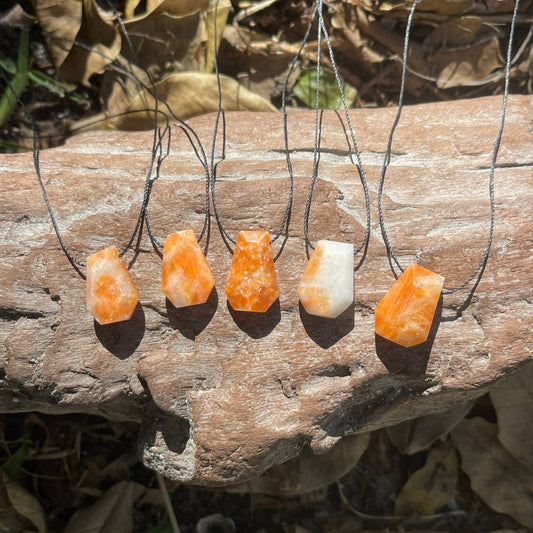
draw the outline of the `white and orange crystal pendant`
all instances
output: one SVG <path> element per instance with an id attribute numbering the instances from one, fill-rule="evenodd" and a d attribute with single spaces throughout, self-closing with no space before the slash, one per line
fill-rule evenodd
<path id="1" fill-rule="evenodd" d="M 162 290 L 165 295 L 176 308 L 201 304 L 207 301 L 215 284 L 214 277 L 193 231 L 188 229 L 171 234 L 167 238 L 164 245 L 162 272 Z"/>
<path id="2" fill-rule="evenodd" d="M 87 293 L 87 307 L 89 311 L 98 322 L 103 325 L 124 321 L 130 319 L 138 303 L 139 295 L 129 272 L 120 257 L 116 248 L 112 246 L 91 255 L 87 259 L 86 289 Z"/>
<path id="3" fill-rule="evenodd" d="M 336 318 L 353 303 L 354 295 L 354 273 L 353 244 L 324 240 L 320 240 L 316 245 L 310 257 L 298 288 L 300 301 L 307 313 L 321 317 L 330 318 Z"/>
<path id="4" fill-rule="evenodd" d="M 416 264 L 411 264 L 396 281 L 394 285 L 376 307 L 375 312 L 375 330 L 377 334 L 404 347 L 411 347 L 426 341 L 430 330 L 438 303 L 441 295 L 444 279 L 443 277 Z"/>
<path id="5" fill-rule="evenodd" d="M 277 283 L 269 235 L 268 231 L 241 231 L 238 236 L 225 289 L 226 296 L 232 308 L 237 311 L 258 312 L 266 312 L 278 297 Z"/>

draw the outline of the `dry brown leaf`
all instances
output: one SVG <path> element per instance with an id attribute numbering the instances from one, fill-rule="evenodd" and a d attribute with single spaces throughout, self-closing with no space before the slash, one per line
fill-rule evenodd
<path id="1" fill-rule="evenodd" d="M 235 492 L 250 492 L 275 495 L 280 494 L 300 494 L 315 491 L 332 483 L 347 474 L 357 463 L 367 448 L 370 441 L 370 433 L 345 436 L 326 453 L 318 455 L 314 454 L 309 448 L 305 448 L 299 456 L 280 465 L 272 467 L 260 477 L 232 488 Z"/>
<path id="2" fill-rule="evenodd" d="M 485 0 L 485 8 L 488 13 L 508 13 L 513 11 L 515 4 L 515 0 Z M 522 2 L 520 7 L 522 11 L 528 7 L 527 1 L 525 6 Z"/>
<path id="3" fill-rule="evenodd" d="M 509 529 L 500 529 L 498 530 L 492 531 L 489 533 L 527 533 L 529 532 L 525 529 L 517 529 L 513 530 Z"/>
<path id="4" fill-rule="evenodd" d="M 208 36 L 207 24 L 214 22 L 206 16 L 206 11 L 209 6 L 209 0 L 194 1 L 164 0 L 154 2 L 151 9 L 144 14 L 126 21 L 125 26 L 132 42 L 140 64 L 154 75 L 158 76 L 167 71 L 182 71 L 191 70 L 204 71 L 206 67 L 206 55 Z M 127 59 L 132 59 L 130 50 L 125 44 L 121 52 Z"/>
<path id="5" fill-rule="evenodd" d="M 455 15 L 464 13 L 472 8 L 474 4 L 474 0 L 420 0 L 417 5 L 417 11 L 431 11 L 443 15 Z M 410 10 L 410 4 L 404 0 L 385 0 L 378 4 L 377 12 L 385 13 L 400 9 L 406 11 Z M 372 12 L 376 11 L 375 0 L 359 0 L 354 3 L 362 5 L 365 10 Z"/>
<path id="6" fill-rule="evenodd" d="M 82 24 L 77 39 L 83 43 L 92 45 L 92 52 L 80 47 L 74 46 L 71 52 L 62 65 L 60 73 L 63 78 L 69 81 L 87 83 L 90 77 L 96 73 L 102 73 L 109 64 L 119 56 L 121 45 L 121 37 L 110 16 L 102 12 L 95 0 L 83 0 L 83 13 Z"/>
<path id="7" fill-rule="evenodd" d="M 483 26 L 481 17 L 467 15 L 469 16 L 456 17 L 441 24 L 424 40 L 424 49 L 436 52 L 443 48 L 465 46 L 473 42 L 479 29 Z"/>
<path id="8" fill-rule="evenodd" d="M 216 78 L 214 74 L 190 72 L 170 74 L 157 83 L 156 88 L 160 100 L 165 101 L 182 121 L 203 114 L 216 111 L 218 104 L 218 96 Z M 270 102 L 244 88 L 231 78 L 222 75 L 220 79 L 222 90 L 222 108 L 227 111 L 278 111 Z M 128 130 L 148 129 L 153 128 L 153 113 L 147 112 L 142 112 L 109 119 L 107 125 L 112 128 Z M 109 109 L 110 116 L 125 111 L 153 109 L 155 103 L 151 94 L 144 89 L 130 102 L 122 102 L 123 108 L 119 107 L 117 102 L 117 109 Z M 165 107 L 160 103 L 159 108 L 165 112 Z"/>
<path id="9" fill-rule="evenodd" d="M 102 11 L 95 0 L 64 0 L 53 3 L 42 0 L 33 0 L 39 23 L 42 29 L 54 37 L 48 37 L 49 48 L 56 68 L 61 78 L 67 81 L 87 83 L 90 77 L 96 73 L 100 73 L 118 56 L 121 46 L 121 38 L 112 21 L 111 16 Z M 83 43 L 91 49 L 76 45 L 74 41 Z"/>
<path id="10" fill-rule="evenodd" d="M 11 504 L 5 490 L 0 490 L 0 524 L 2 533 L 6 531 L 10 533 L 23 533 L 29 525 L 28 520 L 16 513 Z"/>
<path id="11" fill-rule="evenodd" d="M 216 33 L 217 37 L 216 48 L 219 50 L 224 27 L 231 8 L 231 1 L 229 0 L 210 0 L 210 4 L 206 14 L 207 44 L 205 65 L 203 70 L 209 72 L 213 70 L 214 66 L 214 48 L 215 8 L 217 1 L 218 1 L 218 4 L 216 16 Z"/>
<path id="12" fill-rule="evenodd" d="M 489 533 L 527 533 L 529 532 L 525 529 L 519 529 L 515 530 L 507 529 L 500 529 L 498 530 L 492 531 Z"/>
<path id="13" fill-rule="evenodd" d="M 134 13 L 140 2 L 140 0 L 125 0 L 124 5 L 124 18 L 127 20 L 132 18 L 136 15 Z"/>
<path id="14" fill-rule="evenodd" d="M 490 392 L 491 398 L 497 414 L 498 422 L 498 438 L 503 445 L 513 456 L 520 463 L 533 472 L 533 361 L 518 371 L 514 376 Z"/>
<path id="15" fill-rule="evenodd" d="M 387 428 L 387 433 L 390 439 L 400 452 L 406 454 L 412 454 L 424 449 L 430 445 L 438 439 L 443 437 L 464 418 L 472 406 L 473 402 L 468 403 L 443 412 L 420 417 Z"/>
<path id="16" fill-rule="evenodd" d="M 61 66 L 73 47 L 76 37 L 81 26 L 82 14 L 83 7 L 81 2 L 74 0 L 53 0 L 49 1 L 41 0 L 30 0 L 42 31 L 46 34 L 56 35 L 66 40 L 48 38 L 48 48 L 57 71 Z"/>
<path id="17" fill-rule="evenodd" d="M 120 481 L 107 490 L 101 498 L 91 506 L 75 512 L 68 522 L 62 533 L 130 533 L 133 529 L 133 504 L 144 493 L 145 487 L 132 481 Z"/>
<path id="18" fill-rule="evenodd" d="M 474 4 L 474 0 L 421 0 L 417 5 L 417 10 L 422 11 L 430 11 L 435 12 L 441 15 L 455 15 L 462 14 L 470 10 Z"/>
<path id="19" fill-rule="evenodd" d="M 454 498 L 458 473 L 458 462 L 456 452 L 451 441 L 447 441 L 429 452 L 425 465 L 411 475 L 401 490 L 395 502 L 395 515 L 408 516 L 413 514 L 422 515 L 434 514 L 439 508 L 448 503 Z"/>
<path id="20" fill-rule="evenodd" d="M 15 4 L 10 8 L 0 13 L 0 25 L 3 25 L 14 28 L 29 28 L 36 22 L 36 18 L 25 11 L 19 4 Z"/>
<path id="21" fill-rule="evenodd" d="M 9 479 L 6 474 L 2 472 L 1 475 L 3 487 L 6 491 L 7 497 L 14 511 L 19 515 L 30 521 L 37 529 L 41 533 L 47 533 L 47 526 L 43 510 L 38 500 L 29 492 L 24 488 Z"/>
<path id="22" fill-rule="evenodd" d="M 146 9 L 147 7 L 147 14 L 152 12 L 159 8 L 159 12 L 165 12 L 170 15 L 183 16 L 206 10 L 209 6 L 210 0 L 147 0 Z"/>
<path id="23" fill-rule="evenodd" d="M 461 466 L 470 478 L 472 490 L 488 505 L 495 511 L 510 514 L 515 520 L 528 527 L 533 527 L 533 472 L 525 468 L 502 446 L 497 436 L 498 430 L 497 425 L 478 417 L 464 420 L 452 431 L 452 438 L 461 455 Z"/>
<path id="24" fill-rule="evenodd" d="M 335 30 L 335 35 L 341 36 L 336 47 L 358 66 L 358 76 L 363 72 L 372 77 L 376 75 L 376 65 L 381 66 L 384 60 L 384 55 L 369 46 L 368 40 L 362 36 L 355 10 L 348 10 L 346 4 L 342 4 L 341 6 L 334 10 L 331 19 L 332 26 Z"/>
<path id="25" fill-rule="evenodd" d="M 113 70 L 106 71 L 100 91 L 102 97 L 105 103 L 105 108 L 112 111 L 108 114 L 123 112 L 129 104 L 139 93 L 143 87 L 150 87 L 150 80 L 145 71 L 134 64 L 127 61 L 122 55 L 116 60 L 132 75 L 124 75 L 124 73 Z"/>
<path id="26" fill-rule="evenodd" d="M 438 77 L 437 86 L 442 89 L 456 87 L 474 85 L 478 84 L 498 68 L 502 67 L 504 63 L 500 53 L 500 49 L 498 39 L 494 38 L 488 41 L 480 42 L 464 50 L 446 51 L 436 54 L 433 59 L 435 65 L 440 65 L 445 64 Z"/>

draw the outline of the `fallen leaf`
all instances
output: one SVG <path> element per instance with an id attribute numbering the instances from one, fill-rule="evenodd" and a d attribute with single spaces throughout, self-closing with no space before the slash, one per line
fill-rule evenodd
<path id="1" fill-rule="evenodd" d="M 191 72 L 170 74 L 156 84 L 156 90 L 159 98 L 167 104 L 182 121 L 198 115 L 216 111 L 218 106 L 218 94 L 215 74 Z M 116 107 L 108 109 L 111 116 L 126 111 L 142 110 L 138 113 L 119 116 L 108 119 L 107 126 L 116 129 L 130 130 L 149 129 L 153 128 L 153 113 L 143 110 L 154 108 L 154 99 L 148 90 L 142 90 L 132 101 L 115 102 Z M 224 76 L 220 76 L 222 91 L 222 108 L 227 111 L 278 111 L 271 103 L 244 88 L 231 78 Z M 159 108 L 165 112 L 165 106 L 160 103 Z"/>
<path id="2" fill-rule="evenodd" d="M 83 0 L 83 12 L 82 23 L 76 39 L 86 45 L 91 45 L 91 50 L 75 45 L 59 69 L 60 76 L 67 81 L 86 83 L 93 74 L 102 73 L 111 62 L 118 57 L 122 45 L 120 35 L 114 24 L 112 15 L 101 10 L 95 0 Z"/>
<path id="3" fill-rule="evenodd" d="M 100 73 L 118 56 L 121 46 L 121 38 L 112 21 L 112 17 L 100 9 L 96 0 L 57 0 L 53 1 L 37 0 L 32 0 L 32 4 L 36 13 L 40 27 L 47 36 L 48 46 L 57 71 L 61 78 L 67 81 L 86 83 L 93 74 Z M 84 47 L 78 46 L 75 42 L 82 42 Z"/>
<path id="4" fill-rule="evenodd" d="M 182 16 L 201 11 L 205 11 L 208 7 L 211 0 L 147 0 L 147 13 L 150 13 L 159 8 L 169 14 L 178 16 Z"/>
<path id="5" fill-rule="evenodd" d="M 14 28 L 21 28 L 26 29 L 33 25 L 36 20 L 34 16 L 28 13 L 23 9 L 21 5 L 17 3 L 0 14 L 0 24 L 8 26 Z"/>
<path id="6" fill-rule="evenodd" d="M 140 4 L 140 0 L 125 0 L 124 7 L 124 18 L 127 20 L 133 18 L 135 15 L 135 10 L 138 6 Z"/>
<path id="7" fill-rule="evenodd" d="M 479 29 L 483 26 L 481 17 L 467 15 L 469 16 L 456 17 L 441 24 L 432 32 L 428 35 L 424 41 L 424 49 L 431 51 L 436 52 L 443 48 L 465 46 L 473 42 Z"/>
<path id="8" fill-rule="evenodd" d="M 485 0 L 485 4 L 486 4 L 485 8 L 488 13 L 508 13 L 513 11 L 515 4 L 515 0 Z M 525 7 L 527 8 L 527 3 Z"/>
<path id="9" fill-rule="evenodd" d="M 368 446 L 370 439 L 370 433 L 345 436 L 324 454 L 316 455 L 309 448 L 305 448 L 299 456 L 277 466 L 272 467 L 262 475 L 255 479 L 231 488 L 234 492 L 250 492 L 266 494 L 300 494 L 314 491 L 327 486 L 345 475 L 356 466 Z"/>
<path id="10" fill-rule="evenodd" d="M 470 10 L 474 4 L 474 0 L 448 0 L 444 1 L 440 0 L 421 0 L 417 5 L 417 10 L 422 11 L 430 11 L 435 12 L 441 15 L 455 15 L 462 14 Z"/>
<path id="11" fill-rule="evenodd" d="M 493 72 L 497 69 L 502 67 L 504 63 L 501 56 L 499 43 L 497 38 L 493 38 L 488 41 L 479 42 L 463 50 L 445 51 L 437 53 L 432 59 L 436 67 L 443 64 L 445 65 L 438 76 L 437 87 L 441 89 L 455 87 L 459 87 L 479 84 Z"/>
<path id="12" fill-rule="evenodd" d="M 242 26 L 228 25 L 223 28 L 224 53 L 219 55 L 219 66 L 220 70 L 238 79 L 240 83 L 250 90 L 269 99 L 273 96 L 279 98 L 280 92 L 289 72 L 289 66 L 296 53 L 297 48 L 281 41 L 277 42 L 268 34 L 261 32 L 256 26 L 252 29 Z M 301 62 L 306 63 L 309 53 L 305 47 L 301 55 Z M 297 76 L 299 65 L 297 65 L 291 76 L 292 84 Z"/>
<path id="13" fill-rule="evenodd" d="M 2 472 L 2 483 L 10 503 L 16 513 L 28 520 L 35 526 L 40 533 L 47 533 L 47 528 L 44 513 L 41 505 L 35 496 L 15 482 L 11 481 L 7 475 Z"/>
<path id="14" fill-rule="evenodd" d="M 333 72 L 322 68 L 320 72 L 320 90 L 318 104 L 319 109 L 343 109 L 343 104 L 338 84 Z M 314 108 L 316 104 L 317 86 L 317 69 L 306 69 L 301 72 L 297 79 L 293 89 L 295 95 L 310 108 Z M 352 106 L 357 93 L 355 88 L 344 81 L 342 87 L 346 103 L 348 108 Z"/>
<path id="15" fill-rule="evenodd" d="M 214 52 L 215 48 L 214 44 L 215 16 L 215 6 L 218 1 L 218 4 L 216 16 L 216 37 L 217 35 L 216 49 L 219 50 L 223 31 L 231 6 L 231 1 L 229 0 L 210 0 L 209 8 L 207 9 L 206 16 L 207 40 L 205 65 L 203 70 L 209 72 L 213 70 L 214 66 Z"/>
<path id="16" fill-rule="evenodd" d="M 422 515 L 434 514 L 437 510 L 451 501 L 454 497 L 456 488 L 458 472 L 458 464 L 457 455 L 452 443 L 448 440 L 439 446 L 432 449 L 429 453 L 424 467 L 414 472 L 402 488 L 395 502 L 395 515 L 408 516 L 413 514 Z"/>
<path id="17" fill-rule="evenodd" d="M 448 434 L 454 426 L 462 420 L 472 407 L 473 402 L 468 403 L 443 412 L 424 416 L 414 419 L 386 428 L 387 433 L 390 439 L 397 448 L 404 454 L 412 454 L 424 449 L 431 445 L 432 443 Z"/>
<path id="18" fill-rule="evenodd" d="M 441 15 L 458 15 L 470 10 L 474 4 L 474 0 L 419 0 L 417 7 L 417 11 L 429 11 L 437 13 Z M 378 12 L 385 13 L 392 11 L 400 10 L 408 12 L 411 5 L 403 0 L 385 0 L 378 3 Z M 358 3 L 362 3 L 367 11 L 373 11 L 376 3 L 374 0 L 358 0 Z"/>
<path id="19" fill-rule="evenodd" d="M 166 71 L 185 71 L 189 70 L 204 71 L 206 67 L 206 54 L 208 36 L 206 11 L 209 6 L 209 0 L 194 1 L 164 0 L 159 2 L 152 2 L 150 10 L 140 16 L 135 17 L 125 22 L 125 27 L 135 50 L 135 54 L 139 64 L 154 76 L 159 76 Z M 131 49 L 124 43 L 121 54 L 129 60 L 133 59 Z"/>
<path id="20" fill-rule="evenodd" d="M 529 532 L 525 529 L 512 530 L 510 529 L 501 529 L 493 531 L 489 532 L 491 533 L 527 533 Z"/>
<path id="21" fill-rule="evenodd" d="M 145 489 L 143 485 L 130 481 L 120 481 L 107 490 L 98 501 L 89 507 L 76 511 L 69 521 L 62 533 L 130 533 L 133 529 L 133 506 L 136 500 L 141 496 Z"/>
<path id="22" fill-rule="evenodd" d="M 472 490 L 489 506 L 495 511 L 511 515 L 515 520 L 528 527 L 533 527 L 533 472 L 525 468 L 503 447 L 497 437 L 498 429 L 496 424 L 492 424 L 481 418 L 464 419 L 452 432 L 452 439 L 461 455 L 461 467 L 470 478 Z"/>
<path id="23" fill-rule="evenodd" d="M 513 376 L 490 392 L 490 396 L 497 414 L 498 424 L 498 437 L 503 446 L 510 452 L 517 461 L 533 472 L 533 361 L 522 368 Z"/>
<path id="24" fill-rule="evenodd" d="M 47 38 L 49 51 L 57 71 L 69 54 L 74 45 L 75 40 L 81 25 L 83 7 L 81 2 L 72 0 L 55 0 L 50 1 L 40 0 L 30 0 L 41 30 L 48 35 L 56 35 L 62 37 L 59 39 Z"/>

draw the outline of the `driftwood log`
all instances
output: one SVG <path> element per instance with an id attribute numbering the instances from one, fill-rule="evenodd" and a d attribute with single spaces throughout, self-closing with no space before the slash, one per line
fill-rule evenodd
<path id="1" fill-rule="evenodd" d="M 345 435 L 365 432 L 463 404 L 479 396 L 532 357 L 532 204 L 533 146 L 532 97 L 511 96 L 495 178 L 496 223 L 492 249 L 484 277 L 472 297 L 467 289 L 443 297 L 429 340 L 418 348 L 402 349 L 374 336 L 373 309 L 394 281 L 380 233 L 376 205 L 377 182 L 395 109 L 367 109 L 350 112 L 369 184 L 372 208 L 371 237 L 366 257 L 355 274 L 355 304 L 335 321 L 308 316 L 298 303 L 297 284 L 307 259 L 303 234 L 303 211 L 311 175 L 314 112 L 295 113 L 288 118 L 295 178 L 294 205 L 287 239 L 276 263 L 280 298 L 265 315 L 251 316 L 229 310 L 223 290 L 232 255 L 212 222 L 206 254 L 216 277 L 216 288 L 206 305 L 178 310 L 167 303 L 160 289 L 161 260 L 145 233 L 136 254 L 126 255 L 142 301 L 130 322 L 99 327 L 85 309 L 85 285 L 60 249 L 34 174 L 31 154 L 1 156 L 0 287 L 0 407 L 3 412 L 38 410 L 49 413 L 82 412 L 141 422 L 139 448 L 143 463 L 171 478 L 200 485 L 221 486 L 245 481 L 299 454 L 305 447 L 320 455 Z M 489 226 L 488 182 L 491 153 L 498 127 L 501 97 L 406 107 L 396 134 L 384 195 L 384 212 L 391 242 L 404 266 L 415 260 L 445 276 L 447 286 L 457 286 L 474 271 L 485 249 Z M 138 216 L 152 133 L 97 132 L 78 135 L 64 146 L 41 152 L 42 172 L 66 245 L 78 259 L 109 245 L 125 246 Z M 217 204 L 224 226 L 234 238 L 241 229 L 278 230 L 285 209 L 288 183 L 280 114 L 231 113 L 227 117 L 227 158 L 218 168 Z M 320 171 L 310 215 L 310 238 L 361 242 L 366 227 L 363 197 L 356 170 L 348 158 L 346 137 L 334 112 L 324 117 Z M 200 232 L 204 210 L 204 174 L 184 135 L 174 127 L 170 156 L 164 162 L 150 202 L 150 224 L 160 241 L 171 231 L 190 228 Z M 190 121 L 205 145 L 210 146 L 214 117 L 210 114 Z M 273 245 L 278 254 L 283 238 Z"/>

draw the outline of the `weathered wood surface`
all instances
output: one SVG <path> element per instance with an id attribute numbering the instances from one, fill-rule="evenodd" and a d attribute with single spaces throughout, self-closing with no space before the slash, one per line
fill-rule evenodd
<path id="1" fill-rule="evenodd" d="M 288 239 L 276 265 L 281 299 L 267 314 L 249 317 L 229 310 L 223 293 L 231 256 L 214 224 L 209 235 L 208 259 L 216 277 L 216 289 L 206 306 L 178 311 L 167 305 L 159 287 L 161 260 L 145 235 L 131 271 L 143 302 L 129 323 L 103 327 L 96 325 L 84 307 L 84 283 L 64 256 L 55 237 L 35 178 L 30 154 L 1 156 L 0 263 L 0 398 L 2 411 L 86 412 L 142 422 L 138 445 L 145 464 L 175 479 L 203 485 L 225 485 L 249 479 L 297 454 L 307 444 L 317 453 L 326 451 L 345 434 L 365 432 L 466 402 L 482 394 L 531 357 L 533 114 L 531 97 L 512 96 L 496 172 L 496 227 L 488 268 L 468 307 L 458 312 L 469 291 L 444 296 L 440 321 L 426 344 L 410 350 L 400 349 L 374 337 L 372 310 L 394 281 L 382 242 L 376 212 L 377 181 L 394 109 L 357 110 L 351 113 L 370 188 L 372 207 L 372 233 L 367 255 L 355 277 L 355 305 L 333 322 L 309 316 L 299 307 L 296 286 L 307 260 L 301 219 L 311 172 L 314 113 L 295 113 L 288 121 L 296 176 L 294 204 Z M 473 271 L 483 252 L 489 228 L 488 171 L 500 110 L 500 97 L 407 107 L 397 130 L 383 203 L 391 241 L 405 266 L 414 259 L 445 276 L 448 287 L 458 285 Z M 72 139 L 65 146 L 41 153 L 42 172 L 68 248 L 80 258 L 107 245 L 124 246 L 137 219 L 152 133 L 91 132 Z M 285 208 L 287 180 L 280 114 L 228 114 L 227 160 L 219 166 L 218 207 L 230 235 L 249 228 L 278 229 Z M 360 185 L 346 154 L 346 140 L 334 113 L 324 118 L 321 167 L 310 217 L 310 237 L 361 242 L 366 215 Z M 179 228 L 201 229 L 204 192 L 203 174 L 182 133 L 175 129 L 171 153 L 154 188 L 150 210 L 153 229 L 160 239 Z M 191 121 L 206 146 L 210 146 L 213 115 Z"/>

